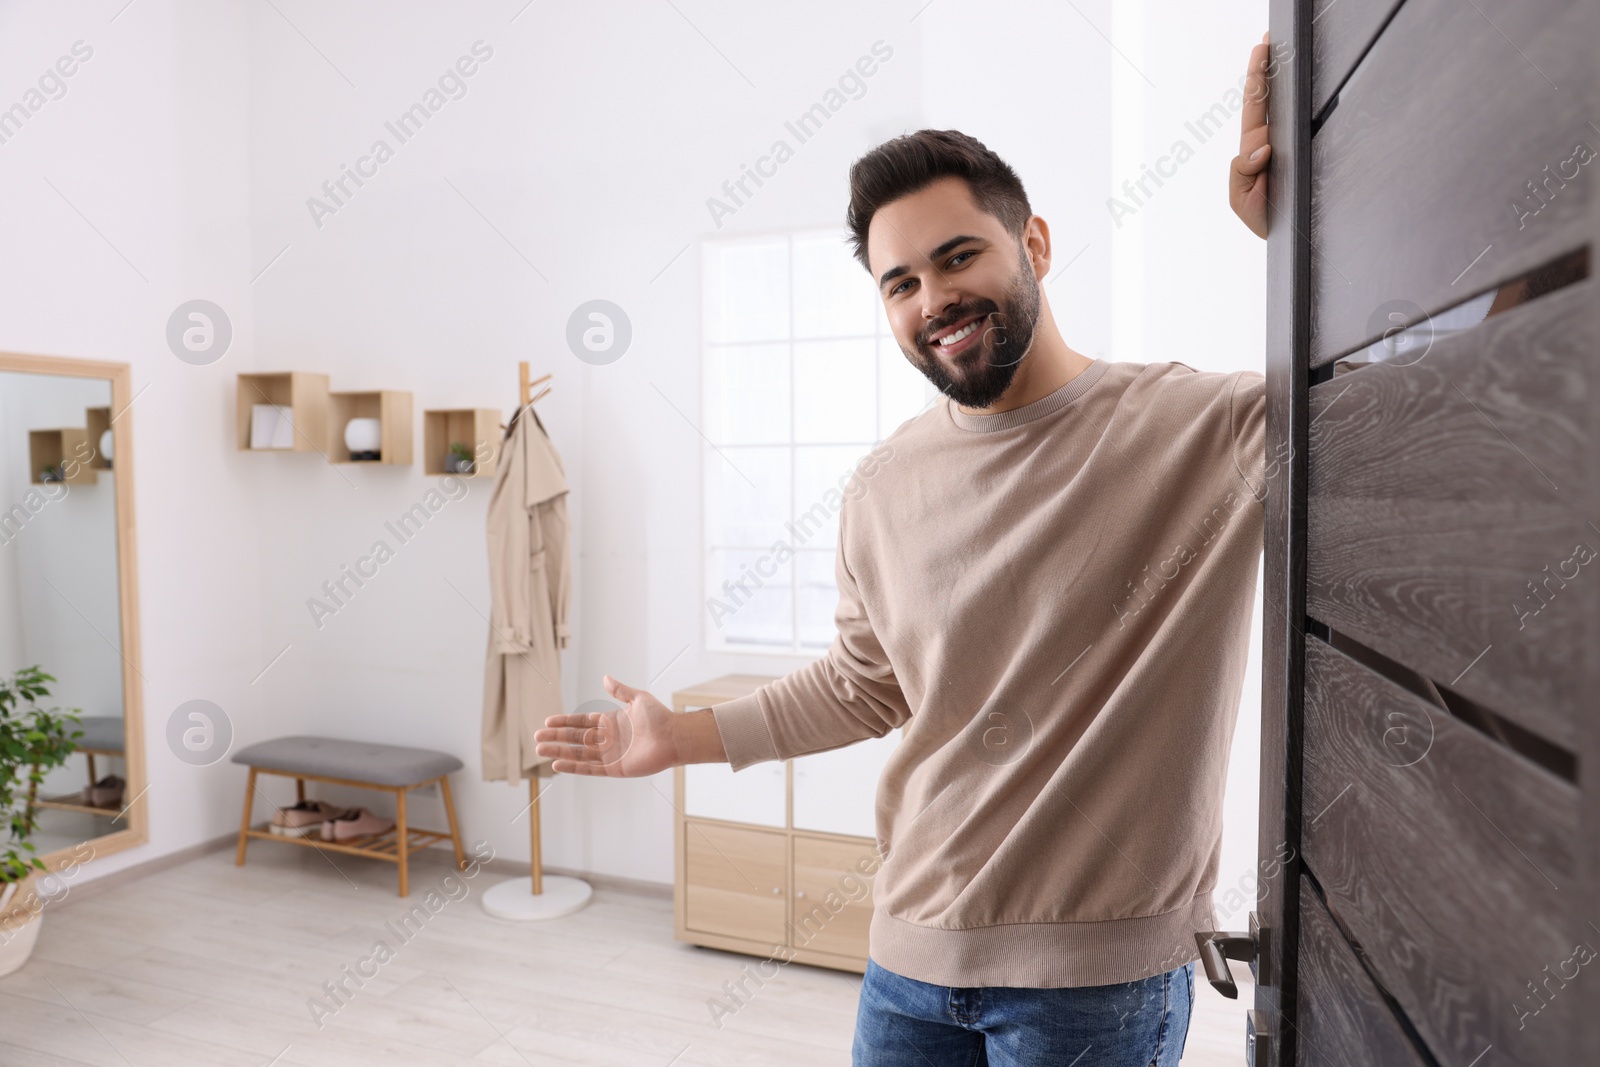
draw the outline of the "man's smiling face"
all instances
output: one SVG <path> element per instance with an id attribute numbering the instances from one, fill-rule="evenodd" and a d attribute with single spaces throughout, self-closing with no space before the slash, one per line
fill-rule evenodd
<path id="1" fill-rule="evenodd" d="M 1030 348 L 1041 305 L 1039 282 L 1026 251 L 997 218 L 978 207 L 963 179 L 949 176 L 884 206 L 871 219 L 867 247 L 868 260 L 894 336 L 910 362 L 944 394 L 967 408 L 987 408 L 1003 396 Z"/>

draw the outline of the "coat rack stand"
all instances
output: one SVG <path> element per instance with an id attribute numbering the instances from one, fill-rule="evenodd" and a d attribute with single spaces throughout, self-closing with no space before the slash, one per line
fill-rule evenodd
<path id="1" fill-rule="evenodd" d="M 588 903 L 593 891 L 589 883 L 576 877 L 552 874 L 547 876 L 542 872 L 540 797 L 542 774 L 550 766 L 547 759 L 534 766 L 532 777 L 528 778 L 529 802 L 527 809 L 530 833 L 530 876 L 501 882 L 485 891 L 481 899 L 485 911 L 499 918 L 518 921 L 553 919 L 578 911 Z M 529 364 L 524 361 L 519 364 L 519 412 L 549 393 L 554 386 L 547 385 L 535 396 L 529 396 L 533 387 L 548 382 L 554 375 L 548 374 L 530 382 Z"/>

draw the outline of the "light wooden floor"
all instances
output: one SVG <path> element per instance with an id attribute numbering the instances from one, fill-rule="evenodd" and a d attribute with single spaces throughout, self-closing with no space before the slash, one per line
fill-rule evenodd
<path id="1" fill-rule="evenodd" d="M 601 888 L 588 908 L 572 916 L 541 925 L 500 922 L 481 911 L 477 894 L 506 875 L 484 871 L 463 886 L 471 895 L 448 901 L 446 853 L 434 851 L 413 868 L 411 898 L 395 896 L 393 866 L 260 842 L 252 844 L 247 867 L 236 868 L 229 848 L 96 895 L 66 899 L 48 910 L 33 959 L 19 972 L 0 980 L 0 1057 L 8 1067 L 262 1067 L 603 1065 L 621 1067 L 743 1067 L 848 1065 L 860 977 L 798 964 L 785 965 L 718 1029 L 707 1003 L 757 959 L 673 942 L 670 898 Z M 1198 1004 L 1183 1063 L 1192 1067 L 1241 1065 L 1244 1005 L 1250 1000 L 1225 1001 L 1197 979 Z M 436 888 L 441 904 L 406 941 L 385 928 Z M 353 995 L 320 1029 L 308 1004 L 341 978 Z M 381 936 L 396 950 L 360 987 L 348 977 Z"/>

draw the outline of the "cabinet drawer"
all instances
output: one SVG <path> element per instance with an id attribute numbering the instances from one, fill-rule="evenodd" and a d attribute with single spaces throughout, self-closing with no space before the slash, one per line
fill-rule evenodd
<path id="1" fill-rule="evenodd" d="M 790 943 L 795 948 L 865 959 L 868 951 L 868 933 L 872 911 L 871 885 L 879 863 L 873 841 L 849 842 L 794 836 L 793 841 L 794 871 L 794 894 Z"/>
<path id="2" fill-rule="evenodd" d="M 734 828 L 688 819 L 684 823 L 685 924 L 689 930 L 749 939 L 776 946 L 784 945 L 787 908 L 786 835 L 762 830 Z"/>

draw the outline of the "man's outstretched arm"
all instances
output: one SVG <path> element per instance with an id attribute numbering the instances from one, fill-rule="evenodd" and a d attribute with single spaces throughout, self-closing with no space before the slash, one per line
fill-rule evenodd
<path id="1" fill-rule="evenodd" d="M 626 706 L 615 711 L 550 716 L 534 735 L 536 754 L 553 758 L 554 772 L 613 777 L 643 777 L 684 763 L 727 762 L 735 771 L 754 763 L 830 750 L 872 737 L 880 737 L 911 718 L 911 711 L 883 647 L 868 618 L 864 601 L 846 559 L 844 531 L 850 509 L 848 497 L 839 517 L 840 533 L 835 565 L 839 599 L 835 614 L 837 633 L 825 656 L 746 695 L 708 709 L 676 714 L 646 691 L 627 686 L 608 675 L 603 679 L 608 695 Z"/>

